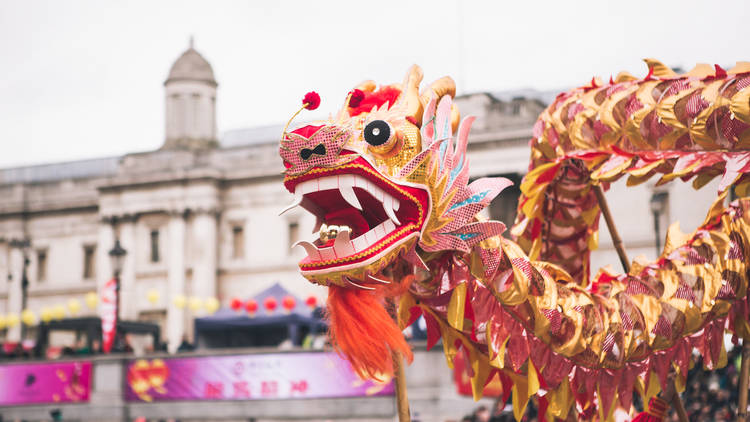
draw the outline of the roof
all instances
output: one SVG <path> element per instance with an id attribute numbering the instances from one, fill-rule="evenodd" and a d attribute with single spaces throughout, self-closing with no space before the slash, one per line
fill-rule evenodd
<path id="1" fill-rule="evenodd" d="M 279 124 L 275 125 L 271 125 L 230 130 L 223 133 L 219 144 L 224 147 L 230 147 L 250 145 L 275 144 L 279 142 L 282 136 L 284 125 Z"/>
<path id="2" fill-rule="evenodd" d="M 41 182 L 56 181 L 70 179 L 78 179 L 110 176 L 116 174 L 121 157 L 108 157 L 104 158 L 92 159 L 68 162 L 36 165 L 12 168 L 0 169 L 0 184 L 30 183 Z"/>
<path id="3" fill-rule="evenodd" d="M 211 65 L 203 56 L 194 49 L 191 45 L 174 63 L 171 68 L 165 84 L 175 81 L 201 81 L 217 85 Z"/>

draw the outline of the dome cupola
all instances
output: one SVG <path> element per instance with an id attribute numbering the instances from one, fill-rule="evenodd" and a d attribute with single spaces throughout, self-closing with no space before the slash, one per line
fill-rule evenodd
<path id="1" fill-rule="evenodd" d="M 173 64 L 165 82 L 165 142 L 162 148 L 198 149 L 214 147 L 218 145 L 217 139 L 216 116 L 216 101 L 217 83 L 210 63 L 199 53 L 193 48 L 193 40 L 191 36 L 189 47 Z"/>

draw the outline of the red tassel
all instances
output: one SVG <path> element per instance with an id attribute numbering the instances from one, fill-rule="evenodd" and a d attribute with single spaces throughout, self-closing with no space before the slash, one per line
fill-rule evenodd
<path id="1" fill-rule="evenodd" d="M 383 295 L 388 293 L 382 290 L 372 291 L 340 287 L 330 284 L 327 304 L 331 339 L 334 348 L 349 360 L 354 370 L 361 378 L 380 379 L 385 375 L 393 375 L 391 351 L 397 351 L 410 363 L 412 359 L 412 353 L 399 328 L 382 305 Z"/>

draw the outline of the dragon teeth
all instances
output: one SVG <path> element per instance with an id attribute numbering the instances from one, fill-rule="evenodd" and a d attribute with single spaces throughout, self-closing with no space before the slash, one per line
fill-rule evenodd
<path id="1" fill-rule="evenodd" d="M 390 220 L 387 220 L 365 233 L 351 240 L 351 229 L 346 226 L 321 226 L 321 241 L 325 237 L 330 240 L 331 228 L 335 228 L 336 232 L 336 236 L 333 246 L 322 247 L 318 247 L 311 243 L 306 241 L 299 241 L 293 246 L 300 246 L 304 248 L 309 258 L 316 261 L 325 260 L 332 260 L 352 255 L 365 250 L 378 242 L 389 233 L 393 232 L 396 228 L 395 223 Z"/>
<path id="2" fill-rule="evenodd" d="M 316 220 L 313 232 L 318 234 L 323 243 L 335 238 L 334 245 L 326 247 L 319 247 L 310 242 L 304 241 L 297 242 L 294 246 L 300 246 L 306 251 L 309 258 L 314 261 L 339 259 L 366 250 L 394 231 L 401 223 L 396 214 L 400 207 L 400 201 L 366 178 L 356 175 L 343 175 L 329 176 L 300 182 L 295 189 L 293 203 L 280 212 L 280 215 L 300 205 L 312 214 L 316 216 Z M 342 198 L 352 207 L 362 211 L 363 207 L 353 189 L 355 187 L 363 189 L 380 202 L 388 219 L 355 238 L 351 238 L 351 228 L 344 226 L 326 226 L 323 217 L 326 212 L 305 195 L 309 193 L 328 190 L 338 190 Z"/>
<path id="3" fill-rule="evenodd" d="M 293 208 L 300 205 L 302 202 L 303 198 L 303 194 L 301 193 L 296 193 L 300 191 L 295 191 L 295 197 L 293 202 L 281 211 L 280 211 L 278 215 L 282 215 Z"/>
<path id="4" fill-rule="evenodd" d="M 351 185 L 339 185 L 339 192 L 349 205 L 361 211 L 364 210 L 363 209 L 358 199 L 355 194 Z"/>
<path id="5" fill-rule="evenodd" d="M 356 175 L 339 175 L 335 176 L 330 176 L 304 181 L 297 185 L 295 189 L 295 198 L 294 202 L 282 211 L 281 214 L 301 204 L 305 194 L 321 191 L 337 189 L 344 200 L 352 207 L 362 211 L 363 208 L 353 189 L 355 187 L 366 190 L 369 194 L 380 202 L 388 218 L 398 225 L 402 224 L 396 215 L 396 213 L 400 207 L 400 201 L 389 194 L 375 184 L 360 176 Z"/>
<path id="6" fill-rule="evenodd" d="M 321 256 L 317 247 L 311 243 L 306 241 L 299 241 L 293 245 L 293 247 L 300 246 L 304 248 L 308 256 L 312 259 L 316 260 L 320 260 L 320 256 Z"/>
<path id="7" fill-rule="evenodd" d="M 390 219 L 398 225 L 401 224 L 396 215 L 394 210 L 398 208 L 398 206 L 393 206 L 399 202 L 391 196 L 386 194 L 383 202 L 383 206 L 386 213 Z"/>
<path id="8" fill-rule="evenodd" d="M 339 231 L 334 243 L 334 250 L 337 256 L 347 256 L 353 254 L 355 251 L 354 247 L 350 239 L 350 230 L 344 230 L 345 227 L 342 226 Z"/>

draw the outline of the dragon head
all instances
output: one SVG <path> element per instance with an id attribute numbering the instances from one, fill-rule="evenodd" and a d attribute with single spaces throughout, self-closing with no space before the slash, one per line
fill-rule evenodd
<path id="1" fill-rule="evenodd" d="M 456 86 L 449 77 L 442 78 L 419 93 L 422 70 L 414 65 L 406 75 L 403 85 L 377 86 L 369 80 L 350 92 L 344 106 L 335 117 L 322 124 L 305 126 L 284 134 L 280 148 L 280 154 L 286 167 L 284 185 L 296 197 L 287 210 L 299 205 L 316 216 L 317 240 L 297 242 L 308 254 L 299 264 L 303 276 L 317 284 L 367 288 L 388 279 L 388 268 L 401 257 L 414 265 L 423 265 L 420 254 L 452 249 L 466 251 L 485 238 L 499 234 L 506 228 L 501 222 L 477 222 L 474 216 L 511 182 L 504 179 L 481 179 L 469 184 L 466 149 L 469 130 L 474 118 L 465 118 L 459 125 L 459 114 L 452 101 Z M 453 133 L 457 128 L 457 137 L 454 144 Z"/>
<path id="2" fill-rule="evenodd" d="M 442 251 L 468 252 L 482 240 L 501 234 L 505 229 L 504 223 L 478 220 L 477 215 L 510 181 L 500 178 L 483 178 L 470 183 L 466 150 L 469 131 L 474 118 L 460 120 L 458 110 L 451 102 L 456 89 L 452 79 L 444 77 L 420 92 L 422 70 L 414 65 L 407 74 L 403 84 L 378 87 L 368 80 L 351 91 L 341 110 L 324 123 L 304 126 L 290 132 L 284 131 L 279 151 L 286 167 L 284 185 L 296 197 L 287 210 L 299 205 L 316 217 L 317 240 L 298 242 L 308 254 L 299 264 L 302 275 L 312 282 L 329 286 L 328 311 L 331 337 L 335 347 L 346 356 L 360 375 L 373 378 L 392 371 L 390 353 L 397 352 L 409 358 L 411 352 L 398 327 L 383 305 L 408 287 L 419 269 L 429 270 L 429 262 Z"/>

